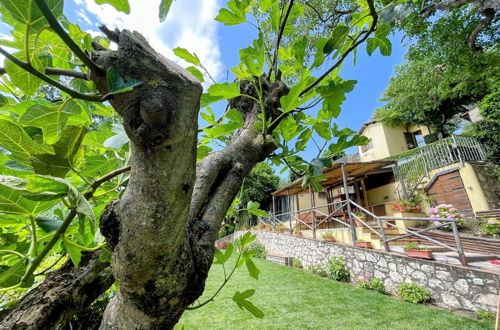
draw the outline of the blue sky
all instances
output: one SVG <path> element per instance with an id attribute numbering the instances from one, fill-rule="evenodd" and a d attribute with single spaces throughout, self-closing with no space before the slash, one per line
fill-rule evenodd
<path id="1" fill-rule="evenodd" d="M 256 35 L 256 30 L 249 24 L 227 27 L 213 20 L 219 9 L 226 2 L 218 0 L 175 0 L 165 23 L 160 23 L 158 17 L 158 5 L 160 0 L 129 0 L 131 7 L 131 15 L 126 15 L 117 11 L 109 5 L 98 5 L 92 0 L 66 0 L 64 13 L 71 21 L 80 25 L 82 29 L 94 35 L 100 34 L 97 26 L 104 22 L 108 27 L 126 28 L 140 31 L 159 52 L 185 66 L 186 64 L 176 58 L 172 52 L 173 48 L 180 46 L 196 53 L 218 82 L 225 81 L 227 71 L 238 63 L 238 50 L 248 46 Z M 353 79 L 359 81 L 354 90 L 348 94 L 337 122 L 340 127 L 348 127 L 357 131 L 363 123 L 369 119 L 375 109 L 381 105 L 377 100 L 386 87 L 395 65 L 402 63 L 405 47 L 400 43 L 401 35 L 391 37 L 393 49 L 391 56 L 385 57 L 380 55 L 378 49 L 370 58 L 366 53 L 364 44 L 359 50 L 356 66 L 353 66 L 352 59 L 347 59 L 339 76 L 345 79 Z M 316 150 L 313 145 L 302 156 L 309 160 L 316 155 Z M 4 38 L 8 31 L 5 26 L 0 26 L 0 37 Z"/>

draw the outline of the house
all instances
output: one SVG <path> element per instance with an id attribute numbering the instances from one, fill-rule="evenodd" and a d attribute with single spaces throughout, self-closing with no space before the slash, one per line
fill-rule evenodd
<path id="1" fill-rule="evenodd" d="M 380 121 L 376 120 L 372 120 L 363 124 L 358 133 L 369 138 L 370 142 L 365 146 L 358 147 L 358 151 L 361 161 L 370 161 L 382 159 L 425 145 L 424 137 L 432 133 L 431 129 L 425 126 L 411 125 L 396 127 L 389 127 L 385 125 Z"/>
<path id="2" fill-rule="evenodd" d="M 386 126 L 379 121 L 374 120 L 364 123 L 358 133 L 370 139 L 369 145 L 358 147 L 358 157 L 345 157 L 336 161 L 331 169 L 323 170 L 327 180 L 321 183 L 324 188 L 323 192 L 314 192 L 308 187 L 303 187 L 300 179 L 274 192 L 274 213 L 283 221 L 289 211 L 306 226 L 312 227 L 312 221 L 317 229 L 342 227 L 344 224 L 339 219 L 346 221 L 346 206 L 344 201 L 348 199 L 376 216 L 391 216 L 395 214 L 392 202 L 402 199 L 418 198 L 424 211 L 432 204 L 451 204 L 466 216 L 473 216 L 478 212 L 500 208 L 500 182 L 488 176 L 492 166 L 484 161 L 485 157 L 480 144 L 470 137 L 452 136 L 426 145 L 424 137 L 432 132 L 428 127 L 410 125 L 394 128 Z"/>

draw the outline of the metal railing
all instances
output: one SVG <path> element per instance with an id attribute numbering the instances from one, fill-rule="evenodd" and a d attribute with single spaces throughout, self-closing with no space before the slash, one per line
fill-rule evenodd
<path id="1" fill-rule="evenodd" d="M 319 226 L 325 222 L 330 221 L 334 221 L 339 223 L 346 227 L 350 227 L 350 224 L 342 220 L 339 216 L 334 216 L 342 211 L 347 204 L 346 200 L 341 202 L 332 203 L 316 206 L 310 208 L 276 214 L 270 213 L 268 217 L 263 217 L 259 216 L 258 219 L 259 223 L 272 226 L 273 230 L 278 226 L 288 222 L 288 227 L 291 233 L 298 225 L 303 224 L 311 230 L 313 230 L 313 237 L 315 238 L 315 233 Z M 333 207 L 333 211 L 328 213 L 323 212 L 321 209 L 328 209 Z M 306 220 L 309 216 L 312 220 L 310 225 Z"/>
<path id="2" fill-rule="evenodd" d="M 397 188 L 398 192 L 403 189 L 401 183 L 403 179 L 406 186 L 402 194 L 407 200 L 415 191 L 425 176 L 429 177 L 429 171 L 459 162 L 463 164 L 464 161 L 478 161 L 485 160 L 485 155 L 479 142 L 474 138 L 466 136 L 453 135 L 449 137 L 418 148 L 413 149 L 397 155 L 389 157 L 389 159 L 397 160 L 397 165 L 398 169 L 395 173 L 395 179 L 401 181 Z"/>
<path id="3" fill-rule="evenodd" d="M 341 203 L 332 203 L 301 210 L 281 213 L 275 215 L 271 213 L 268 217 L 258 217 L 260 223 L 272 226 L 273 230 L 278 226 L 288 221 L 288 227 L 291 234 L 298 225 L 302 224 L 313 231 L 313 238 L 316 238 L 316 231 L 323 222 L 331 220 L 339 223 L 351 231 L 352 237 L 356 237 L 355 227 L 352 220 L 355 219 L 361 223 L 374 234 L 378 236 L 386 251 L 390 251 L 389 243 L 414 236 L 423 239 L 457 253 L 461 264 L 466 266 L 467 264 L 455 219 L 441 218 L 417 217 L 408 217 L 378 216 L 368 210 L 350 199 Z M 455 242 L 456 248 L 427 236 L 423 233 L 432 230 L 446 227 L 451 227 Z M 392 223 L 392 221 L 426 221 L 433 225 L 418 230 L 410 229 Z M 351 205 L 358 210 L 366 214 L 372 218 L 376 225 L 370 223 L 357 215 L 353 212 L 345 212 L 346 205 Z M 385 229 L 394 228 L 404 233 L 390 235 L 399 235 L 387 239 Z M 327 214 L 318 209 L 329 208 L 329 206 L 335 206 L 334 211 Z M 307 216 L 311 216 L 311 224 L 306 222 Z M 347 217 L 350 222 L 345 222 Z M 337 215 L 342 212 L 342 216 Z M 439 221 L 439 225 L 434 223 Z M 291 222 L 295 221 L 294 226 Z M 354 239 L 352 244 L 355 245 Z"/>

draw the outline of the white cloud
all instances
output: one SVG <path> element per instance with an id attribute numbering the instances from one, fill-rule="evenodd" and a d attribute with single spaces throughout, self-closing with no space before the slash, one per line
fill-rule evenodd
<path id="1" fill-rule="evenodd" d="M 96 17 L 100 24 L 104 24 L 111 29 L 115 28 L 135 30 L 143 34 L 153 47 L 161 54 L 185 66 L 188 64 L 180 60 L 173 54 L 172 49 L 176 47 L 183 47 L 196 54 L 215 79 L 221 75 L 223 68 L 220 58 L 220 53 L 217 34 L 217 22 L 213 20 L 219 10 L 219 0 L 184 0 L 174 1 L 165 22 L 159 23 L 158 10 L 159 1 L 143 0 L 129 0 L 131 11 L 129 15 L 117 11 L 109 5 L 97 5 L 94 0 L 74 0 L 77 4 L 83 1 L 81 6 L 85 7 L 86 11 Z M 92 17 L 87 13 L 86 18 Z"/>
<path id="2" fill-rule="evenodd" d="M 83 21 L 89 25 L 93 25 L 96 24 L 92 22 L 89 18 L 84 12 L 81 8 L 80 10 L 77 11 L 77 16 Z"/>

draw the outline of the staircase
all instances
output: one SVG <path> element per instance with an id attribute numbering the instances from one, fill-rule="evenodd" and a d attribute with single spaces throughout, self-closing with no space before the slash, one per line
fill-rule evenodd
<path id="1" fill-rule="evenodd" d="M 371 243 L 373 249 L 383 249 L 383 242 L 379 236 L 366 227 L 356 227 L 356 232 L 357 240 L 366 241 Z M 420 239 L 418 238 L 407 237 L 405 238 L 389 242 L 388 241 L 389 246 L 404 246 L 410 243 L 420 243 Z M 396 228 L 384 227 L 384 234 L 387 239 L 399 236 L 406 234 L 407 233 Z M 380 227 L 374 222 L 367 222 L 375 231 L 380 232 Z"/>

